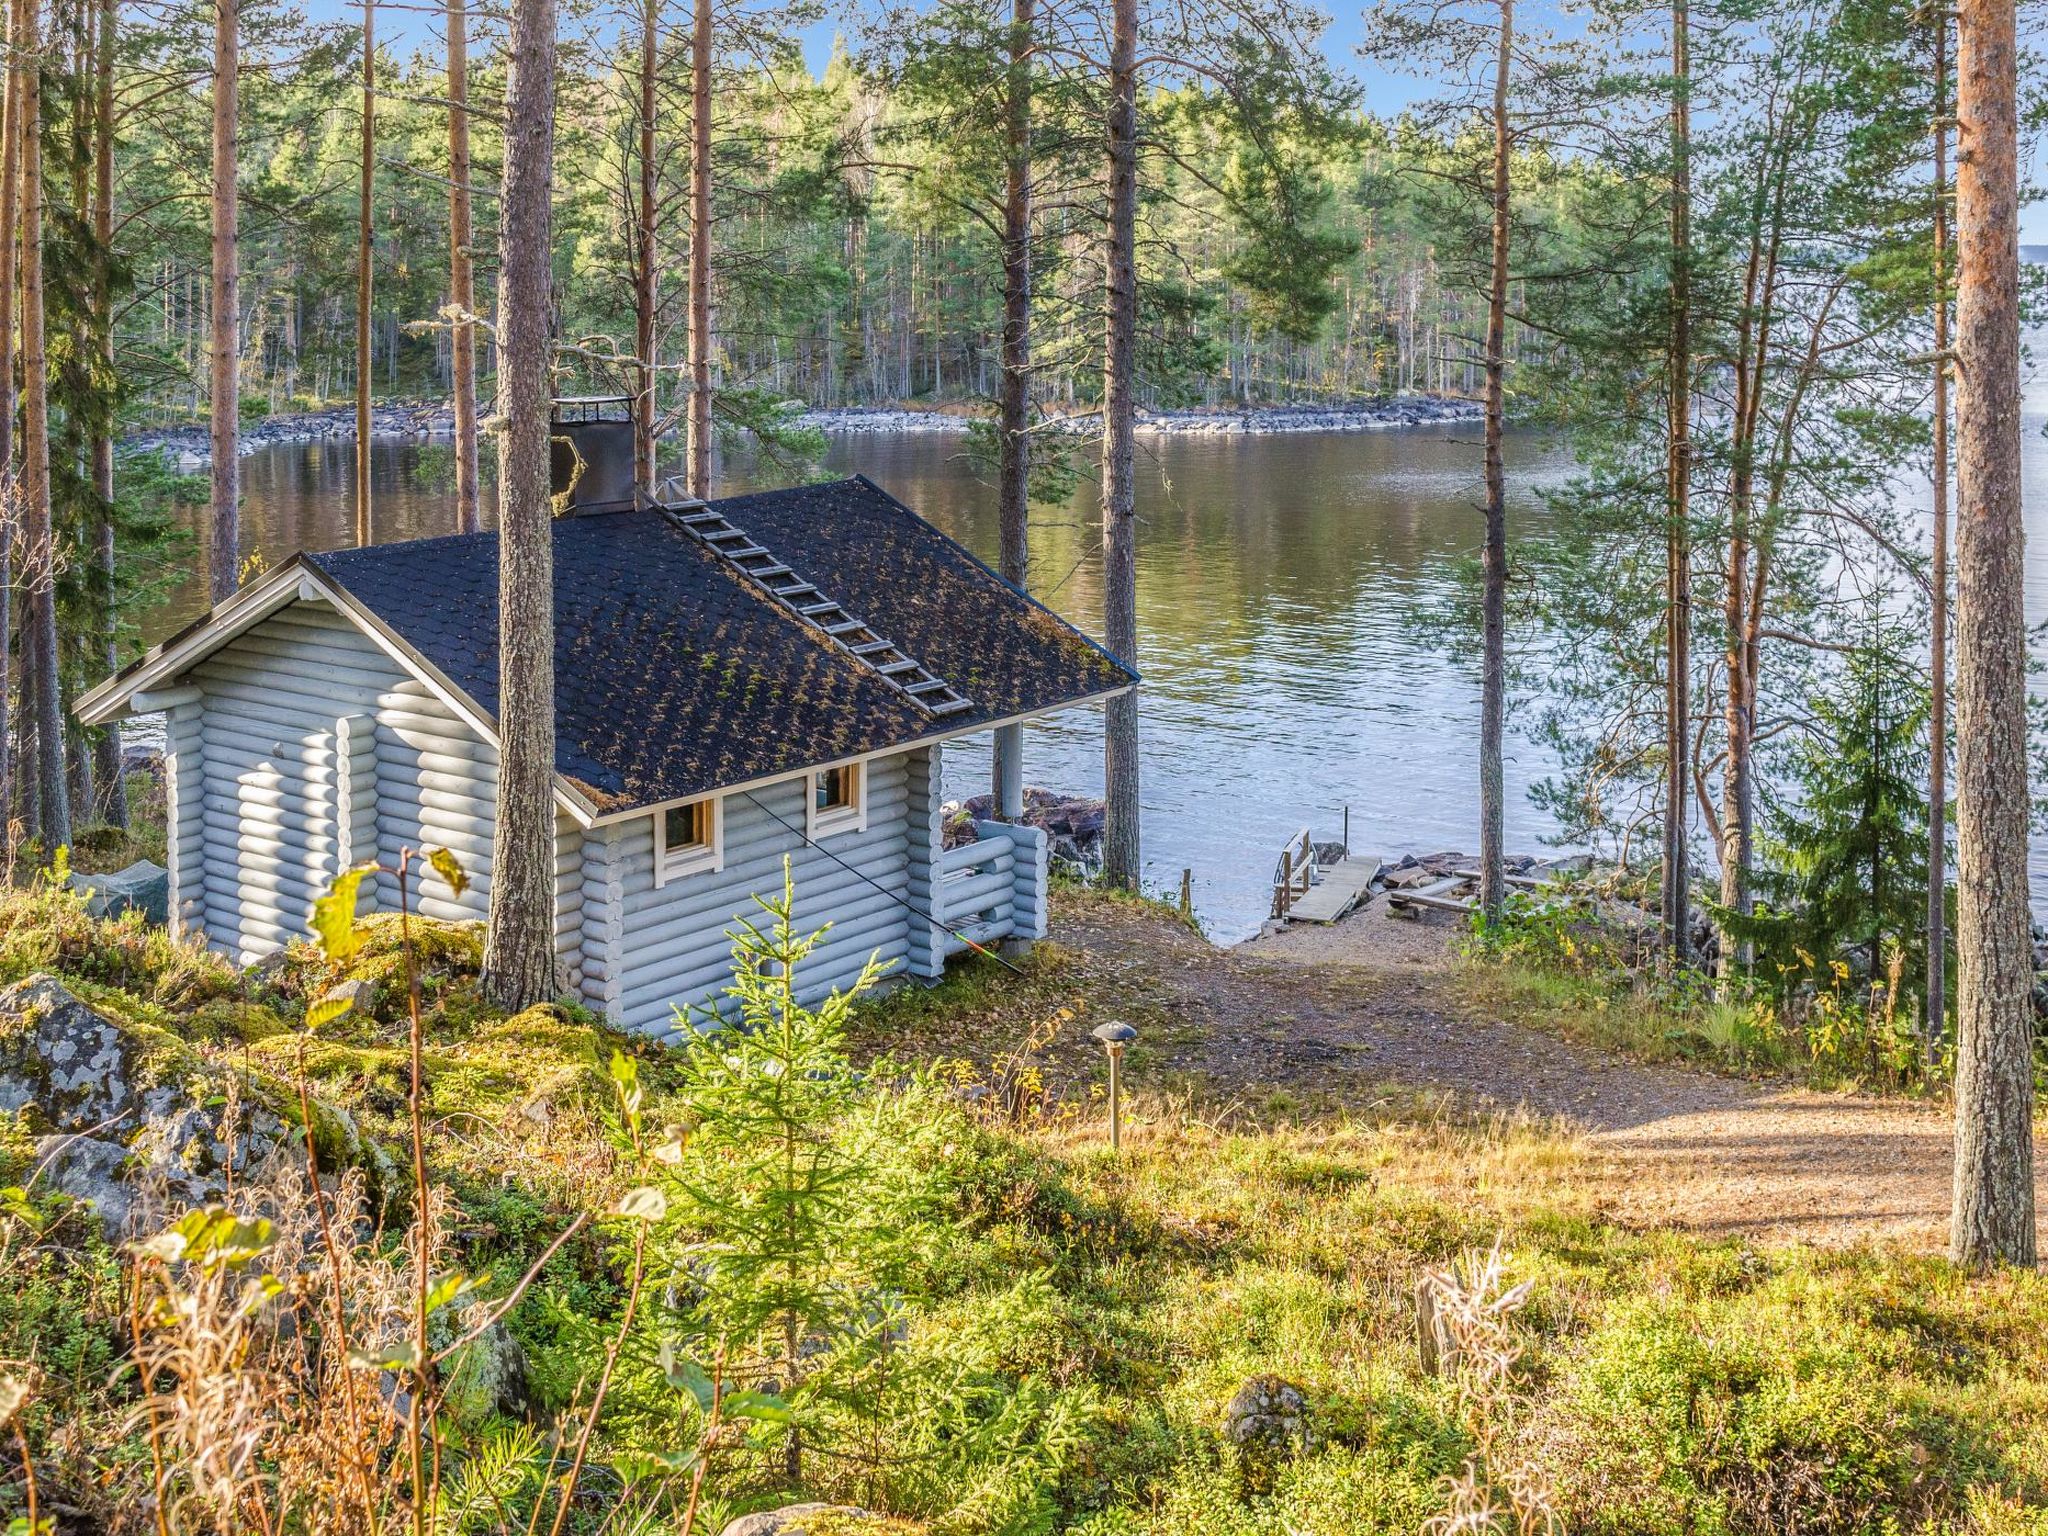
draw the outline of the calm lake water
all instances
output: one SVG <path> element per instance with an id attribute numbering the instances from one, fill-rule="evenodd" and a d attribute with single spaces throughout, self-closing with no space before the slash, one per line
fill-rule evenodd
<path id="1" fill-rule="evenodd" d="M 1148 883 L 1170 891 L 1190 868 L 1197 907 L 1211 935 L 1227 941 L 1253 932 L 1269 907 L 1271 870 L 1280 844 L 1305 825 L 1321 840 L 1340 837 L 1348 814 L 1352 847 L 1385 855 L 1476 846 L 1477 670 L 1470 657 L 1449 655 L 1414 620 L 1453 590 L 1454 564 L 1475 551 L 1480 534 L 1477 425 L 1369 433 L 1144 439 L 1139 489 L 1144 850 Z M 244 543 L 272 560 L 352 539 L 352 445 L 327 443 L 271 447 L 245 458 Z M 828 468 L 868 474 L 988 560 L 996 554 L 995 498 L 963 461 L 957 436 L 848 434 L 832 440 Z M 1086 631 L 1100 634 L 1099 532 L 1091 489 L 1066 508 L 1038 510 L 1033 527 L 1033 591 Z M 373 453 L 377 533 L 381 542 L 449 531 L 446 448 L 380 442 Z M 1080 709 L 1050 719 L 1027 733 L 1027 782 L 1060 790 L 1099 795 L 1102 779 L 1100 712 Z M 2023 468 L 2029 496 L 2028 607 L 2032 622 L 2048 620 L 2048 385 L 2037 370 L 2030 383 Z M 1553 827 L 1526 795 L 1555 765 L 1511 715 L 1507 765 L 1509 850 L 1539 852 Z M 1564 453 L 1541 436 L 1510 439 L 1511 512 L 1518 534 L 1539 530 L 1544 514 L 1535 487 L 1568 471 Z M 946 793 L 958 799 L 988 787 L 988 741 L 977 737 L 948 749 Z M 758 463 L 722 464 L 720 493 L 774 483 Z M 188 589 L 150 625 L 160 635 L 204 606 L 199 590 Z M 2048 841 L 2036 840 L 2033 869 L 2037 915 L 2048 915 Z M 1908 480 L 1901 494 L 1920 500 L 1925 487 Z"/>
<path id="2" fill-rule="evenodd" d="M 1191 868 L 1197 908 L 1212 935 L 1226 940 L 1253 932 L 1269 907 L 1271 870 L 1282 842 L 1305 825 L 1321 840 L 1340 837 L 1348 807 L 1352 847 L 1384 854 L 1475 847 L 1477 670 L 1415 632 L 1415 612 L 1451 591 L 1453 562 L 1475 551 L 1480 532 L 1477 426 L 1356 434 L 1155 438 L 1142 443 L 1139 494 L 1144 846 L 1147 882 L 1168 890 Z M 269 447 L 244 459 L 244 543 L 271 560 L 352 540 L 352 446 L 344 442 Z M 947 434 L 847 434 L 832 441 L 828 468 L 868 474 L 991 562 L 996 548 L 995 498 L 960 458 L 961 440 Z M 1033 529 L 1033 591 L 1089 633 L 1101 633 L 1099 531 L 1089 491 L 1068 508 L 1039 511 Z M 380 442 L 372 455 L 379 541 L 449 532 L 446 450 Z M 1100 710 L 1071 710 L 1027 732 L 1028 783 L 1099 795 L 1102 781 Z M 1507 767 L 1509 848 L 1537 853 L 1549 826 L 1525 794 L 1553 765 L 1531 742 L 1511 732 Z M 1565 468 L 1557 450 L 1532 436 L 1513 443 L 1514 515 L 1524 529 L 1543 514 L 1530 487 Z M 948 747 L 946 793 L 961 798 L 987 787 L 987 739 Z M 718 490 L 751 489 L 765 479 L 757 464 L 726 464 Z M 195 589 L 151 626 L 163 632 L 204 605 Z"/>

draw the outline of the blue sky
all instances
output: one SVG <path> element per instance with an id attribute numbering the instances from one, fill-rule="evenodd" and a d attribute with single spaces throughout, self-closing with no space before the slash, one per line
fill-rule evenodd
<path id="1" fill-rule="evenodd" d="M 1323 42 L 1334 67 L 1362 82 L 1367 108 L 1384 116 L 1429 95 L 1430 83 L 1359 60 L 1356 50 L 1364 34 L 1364 8 L 1355 4 L 1349 8 L 1335 7 Z M 379 36 L 386 46 L 402 48 L 427 44 L 434 36 L 430 16 L 414 10 L 380 11 Z M 807 30 L 803 36 L 804 51 L 813 70 L 822 70 L 831 55 L 838 24 L 829 21 Z M 2022 242 L 2048 244 L 2048 200 L 2040 199 L 2022 207 L 2020 218 Z M 317 19 L 358 15 L 358 7 L 343 0 L 310 0 L 307 9 Z M 2030 150 L 2034 181 L 2048 187 L 2048 162 L 2044 160 L 2040 141 Z M 1526 10 L 1555 21 L 1559 9 L 1554 0 L 1539 0 Z"/>

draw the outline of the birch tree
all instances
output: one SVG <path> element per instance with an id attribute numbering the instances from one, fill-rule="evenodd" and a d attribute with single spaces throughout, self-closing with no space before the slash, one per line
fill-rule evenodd
<path id="1" fill-rule="evenodd" d="M 514 1012 L 554 996 L 554 618 L 549 446 L 551 395 L 550 294 L 557 22 L 553 0 L 513 0 L 500 213 L 500 273 L 498 289 L 499 579 L 499 773 L 484 970 L 485 989 L 496 1005 Z"/>

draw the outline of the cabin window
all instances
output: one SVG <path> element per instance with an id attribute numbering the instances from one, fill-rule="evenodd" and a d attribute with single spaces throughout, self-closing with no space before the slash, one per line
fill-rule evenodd
<path id="1" fill-rule="evenodd" d="M 821 770 L 813 774 L 809 810 L 812 834 L 817 835 L 862 828 L 865 817 L 865 791 L 863 765 L 854 763 Z"/>
<path id="2" fill-rule="evenodd" d="M 656 813 L 657 837 L 657 885 L 683 875 L 722 867 L 722 801 L 717 797 L 709 797 L 667 807 Z"/>

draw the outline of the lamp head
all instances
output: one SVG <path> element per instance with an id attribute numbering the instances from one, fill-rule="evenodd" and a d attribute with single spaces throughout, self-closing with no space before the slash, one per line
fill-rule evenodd
<path id="1" fill-rule="evenodd" d="M 1117 1051 L 1137 1037 L 1137 1030 L 1125 1021 L 1116 1020 L 1106 1022 L 1096 1027 L 1092 1032 L 1093 1036 L 1112 1052 Z"/>

